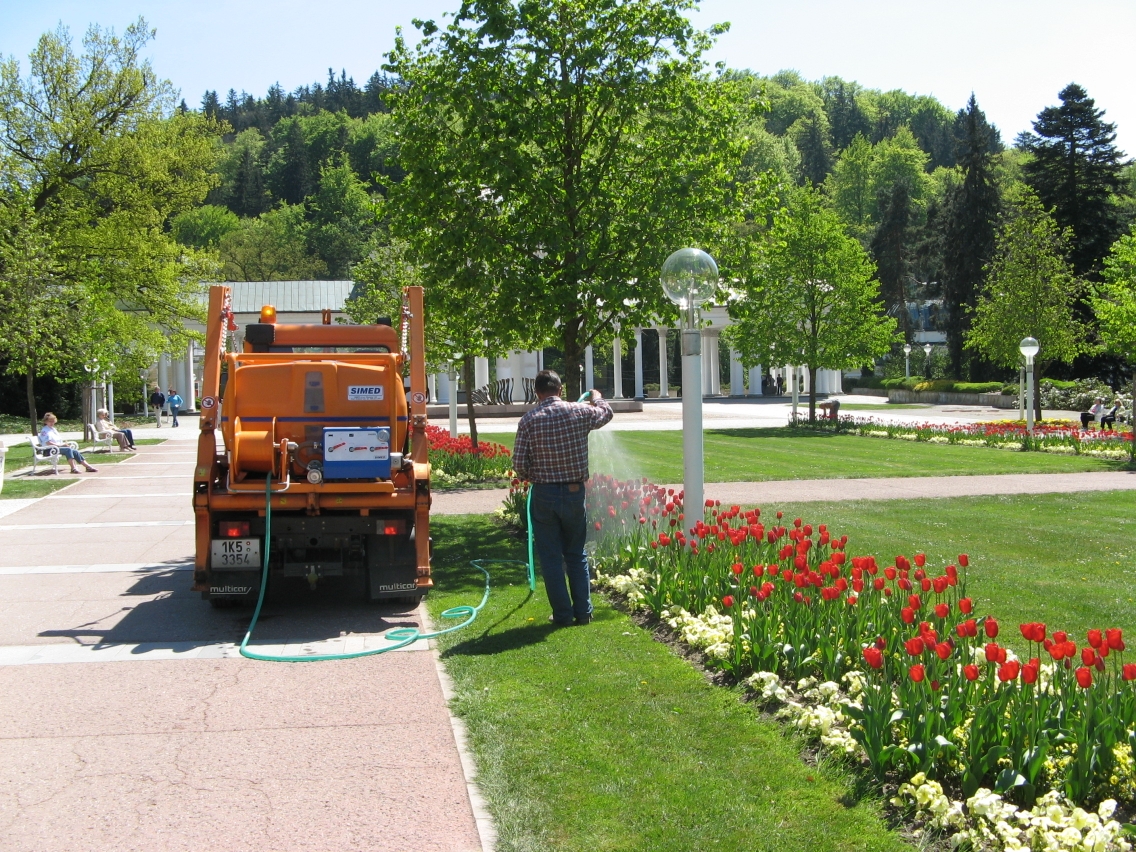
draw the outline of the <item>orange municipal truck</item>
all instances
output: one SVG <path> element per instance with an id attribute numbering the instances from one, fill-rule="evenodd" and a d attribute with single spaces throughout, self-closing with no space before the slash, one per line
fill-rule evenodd
<path id="1" fill-rule="evenodd" d="M 196 541 L 193 588 L 216 606 L 255 602 L 260 591 L 264 554 L 268 552 L 268 586 L 292 578 L 304 578 L 314 590 L 323 578 L 344 577 L 364 581 L 369 599 L 419 600 L 431 589 L 429 519 L 431 498 L 426 427 L 426 386 L 422 288 L 406 289 L 398 333 L 388 320 L 374 325 L 332 325 L 330 311 L 324 310 L 322 324 L 277 324 L 275 308 L 265 305 L 258 322 L 246 325 L 243 352 L 227 352 L 230 334 L 236 330 L 229 288 L 218 284 L 210 289 L 205 362 L 202 376 L 200 433 L 193 489 Z"/>

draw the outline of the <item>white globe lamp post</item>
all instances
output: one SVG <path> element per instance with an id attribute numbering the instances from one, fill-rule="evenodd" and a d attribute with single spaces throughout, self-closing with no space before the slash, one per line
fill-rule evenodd
<path id="1" fill-rule="evenodd" d="M 905 344 L 903 348 L 905 355 L 905 378 L 910 378 L 910 355 L 912 348 L 910 344 Z"/>
<path id="2" fill-rule="evenodd" d="M 1034 360 L 1040 349 L 1039 343 L 1034 337 L 1026 337 L 1019 344 L 1020 353 L 1024 356 L 1026 364 L 1026 413 L 1027 429 L 1031 436 L 1034 430 Z"/>
<path id="3" fill-rule="evenodd" d="M 925 374 L 924 378 L 930 381 L 931 366 L 930 359 L 933 348 L 932 344 L 928 343 L 924 346 L 925 357 L 926 355 L 924 369 Z"/>
<path id="4" fill-rule="evenodd" d="M 714 259 L 704 251 L 694 248 L 685 248 L 671 254 L 664 263 L 661 275 L 661 283 L 667 297 L 679 307 L 682 320 L 682 398 L 683 420 L 684 522 L 688 527 L 704 517 L 704 474 L 702 410 L 701 334 L 697 324 L 698 306 L 712 298 L 719 284 L 719 273 Z"/>

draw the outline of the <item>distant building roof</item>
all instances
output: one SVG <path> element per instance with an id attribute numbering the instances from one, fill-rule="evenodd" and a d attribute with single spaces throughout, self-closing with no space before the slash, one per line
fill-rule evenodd
<path id="1" fill-rule="evenodd" d="M 235 313 L 258 313 L 264 305 L 273 305 L 279 313 L 305 313 L 318 312 L 326 308 L 341 313 L 355 283 L 349 280 L 310 280 L 306 281 L 224 282 L 232 291 L 233 309 Z"/>

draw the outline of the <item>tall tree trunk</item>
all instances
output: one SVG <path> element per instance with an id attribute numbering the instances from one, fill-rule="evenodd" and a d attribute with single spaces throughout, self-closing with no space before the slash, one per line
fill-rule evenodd
<path id="1" fill-rule="evenodd" d="M 582 376 L 583 349 L 579 344 L 579 323 L 578 319 L 564 324 L 562 334 L 562 351 L 564 359 L 566 376 L 561 377 L 565 387 L 567 399 L 576 400 L 589 388 L 584 388 Z"/>
<path id="2" fill-rule="evenodd" d="M 465 386 L 467 414 L 470 429 L 471 441 L 475 451 L 478 447 L 477 430 L 472 392 L 474 388 L 474 356 L 466 355 L 463 360 L 462 369 L 462 379 Z"/>
<path id="3" fill-rule="evenodd" d="M 815 423 L 816 418 L 815 414 L 816 408 L 816 368 L 812 365 L 807 365 L 810 380 L 809 395 L 809 420 L 810 424 Z"/>
<path id="4" fill-rule="evenodd" d="M 29 364 L 26 375 L 26 395 L 28 407 L 30 431 L 33 435 L 37 433 L 38 417 L 36 406 L 34 388 L 34 367 Z"/>

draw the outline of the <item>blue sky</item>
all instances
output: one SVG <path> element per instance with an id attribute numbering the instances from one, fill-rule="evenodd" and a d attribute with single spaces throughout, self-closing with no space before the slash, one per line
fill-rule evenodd
<path id="1" fill-rule="evenodd" d="M 701 26 L 728 20 L 733 29 L 720 39 L 712 58 L 765 74 L 792 67 L 809 79 L 835 74 L 868 87 L 934 95 L 954 110 L 962 106 L 972 90 L 1007 142 L 1029 125 L 1040 109 L 1057 102 L 1057 92 L 1072 80 L 1082 85 L 1118 127 L 1118 145 L 1131 156 L 1136 154 L 1136 101 L 1130 89 L 1136 66 L 1136 2 L 1132 0 L 939 0 L 798 0 L 774 3 L 763 0 L 704 0 L 694 20 Z M 438 18 L 457 7 L 460 0 L 330 0 L 324 3 L 277 0 L 0 0 L 0 54 L 25 60 L 39 35 L 62 21 L 78 40 L 91 22 L 121 30 L 141 14 L 159 31 L 149 53 L 157 72 L 178 86 L 189 104 L 197 106 L 205 89 L 248 91 L 259 96 L 276 80 L 286 89 L 326 78 L 328 68 L 344 69 L 361 84 L 380 65 L 399 24 L 412 34 L 411 17 Z"/>

